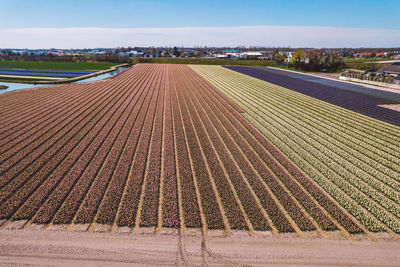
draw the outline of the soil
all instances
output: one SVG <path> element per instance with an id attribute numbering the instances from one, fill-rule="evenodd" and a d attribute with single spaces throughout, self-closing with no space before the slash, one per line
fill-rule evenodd
<path id="1" fill-rule="evenodd" d="M 389 104 L 385 105 L 379 105 L 379 106 L 393 110 L 400 112 L 400 104 Z"/>
<path id="2" fill-rule="evenodd" d="M 124 231 L 108 232 L 86 232 L 49 229 L 44 231 L 41 227 L 30 227 L 26 229 L 0 229 L 0 265 L 18 265 L 31 264 L 35 265 L 80 266 L 174 266 L 178 265 L 185 266 L 201 265 L 220 266 L 263 266 L 267 265 L 286 266 L 308 265 L 319 266 L 333 265 L 340 266 L 398 266 L 400 259 L 400 242 L 392 241 L 382 237 L 375 242 L 362 239 L 358 241 L 349 241 L 334 237 L 330 240 L 318 238 L 311 235 L 303 239 L 291 234 L 282 235 L 278 238 L 272 236 L 268 233 L 257 233 L 254 237 L 250 237 L 246 232 L 234 232 L 233 237 L 222 237 L 222 231 L 210 232 L 206 242 L 202 242 L 201 233 L 196 230 L 186 230 L 184 239 L 179 237 L 175 231 L 165 231 L 160 234 L 154 234 L 152 230 L 133 233 Z"/>

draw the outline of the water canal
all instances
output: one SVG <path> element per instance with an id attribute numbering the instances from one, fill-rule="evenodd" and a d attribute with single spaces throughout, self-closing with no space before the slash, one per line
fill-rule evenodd
<path id="1" fill-rule="evenodd" d="M 11 91 L 26 89 L 38 87 L 51 86 L 51 84 L 47 85 L 39 84 L 41 85 L 39 85 L 24 83 L 4 82 L 0 81 L 0 85 L 4 85 L 8 87 L 8 88 L 0 90 L 0 94 L 3 93 Z M 118 74 L 126 69 L 126 67 L 121 67 L 113 71 L 107 73 L 92 77 L 77 81 L 76 83 L 91 82 L 106 79 Z"/>

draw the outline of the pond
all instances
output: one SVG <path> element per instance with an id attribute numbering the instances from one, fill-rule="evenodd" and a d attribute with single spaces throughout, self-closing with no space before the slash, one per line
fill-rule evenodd
<path id="1" fill-rule="evenodd" d="M 0 90 L 0 94 L 3 93 L 11 91 L 25 89 L 39 87 L 47 86 L 51 86 L 51 84 L 46 85 L 40 84 L 42 85 L 38 85 L 23 83 L 19 83 L 1 82 L 0 80 L 0 85 L 4 85 L 9 87 L 8 88 Z M 118 74 L 126 69 L 126 67 L 121 67 L 114 71 L 103 74 L 85 79 L 75 82 L 76 83 L 90 82 L 97 81 L 112 77 L 113 76 Z"/>

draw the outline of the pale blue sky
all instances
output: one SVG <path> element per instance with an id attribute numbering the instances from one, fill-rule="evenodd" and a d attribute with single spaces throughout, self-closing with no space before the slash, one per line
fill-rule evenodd
<path id="1" fill-rule="evenodd" d="M 400 46 L 400 0 L 358 0 L 241 0 L 211 0 L 193 1 L 171 0 L 167 1 L 155 0 L 107 0 L 71 0 L 67 1 L 33 0 L 0 0 L 0 47 L 44 47 L 56 45 L 68 47 L 117 46 L 129 44 L 134 45 L 220 45 L 233 45 L 297 46 L 301 45 L 310 46 Z M 257 28 L 264 38 L 250 36 L 244 32 L 248 28 L 234 28 L 244 26 L 250 27 L 259 26 L 269 26 L 265 28 Z M 110 34 L 119 40 L 101 40 L 101 30 Z M 68 28 L 69 40 L 64 40 L 61 35 Z M 357 34 L 364 31 L 373 33 L 370 37 Z M 292 33 L 297 36 L 295 40 L 285 38 Z M 336 42 L 332 37 L 332 33 L 338 34 Z M 214 35 L 209 33 L 218 32 L 218 38 Z M 348 36 L 343 34 L 343 29 L 348 32 Z M 152 28 L 148 34 L 144 29 Z M 316 37 L 306 38 L 315 33 Z M 48 28 L 59 29 L 59 31 L 53 31 Z M 281 29 L 285 34 L 278 34 Z M 189 41 L 187 33 L 191 33 Z M 227 32 L 224 39 L 223 32 Z M 258 33 L 254 30 L 254 36 Z M 159 38 L 160 34 L 165 38 Z M 303 34 L 299 34 L 300 29 Z"/>

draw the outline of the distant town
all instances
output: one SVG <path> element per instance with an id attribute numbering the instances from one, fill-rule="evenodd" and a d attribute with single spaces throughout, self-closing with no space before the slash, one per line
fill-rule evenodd
<path id="1" fill-rule="evenodd" d="M 0 56 L 3 58 L 19 56 L 28 57 L 74 56 L 104 56 L 128 58 L 136 57 L 149 58 L 171 57 L 190 58 L 196 57 L 205 58 L 228 59 L 235 60 L 239 59 L 256 60 L 274 60 L 274 57 L 277 53 L 285 56 L 285 61 L 289 62 L 296 50 L 295 48 L 269 47 L 238 47 L 234 48 L 224 47 L 220 48 L 212 47 L 196 47 L 192 48 L 182 47 L 122 47 L 120 48 L 105 48 L 83 49 L 11 49 L 0 49 Z M 400 48 L 331 48 L 327 49 L 303 48 L 296 48 L 302 50 L 306 53 L 314 53 L 317 51 L 323 54 L 332 54 L 339 57 L 358 58 L 389 58 L 397 60 L 400 59 Z"/>
<path id="2" fill-rule="evenodd" d="M 355 82 L 359 82 L 382 86 L 400 87 L 400 48 L 326 48 L 322 49 L 308 48 L 273 47 L 155 47 L 120 47 L 115 48 L 73 49 L 0 49 L 0 61 L 29 61 L 66 62 L 105 62 L 122 64 L 153 63 L 168 63 L 230 65 L 266 66 L 291 69 L 295 71 L 333 73 L 341 76 L 334 78 Z"/>

